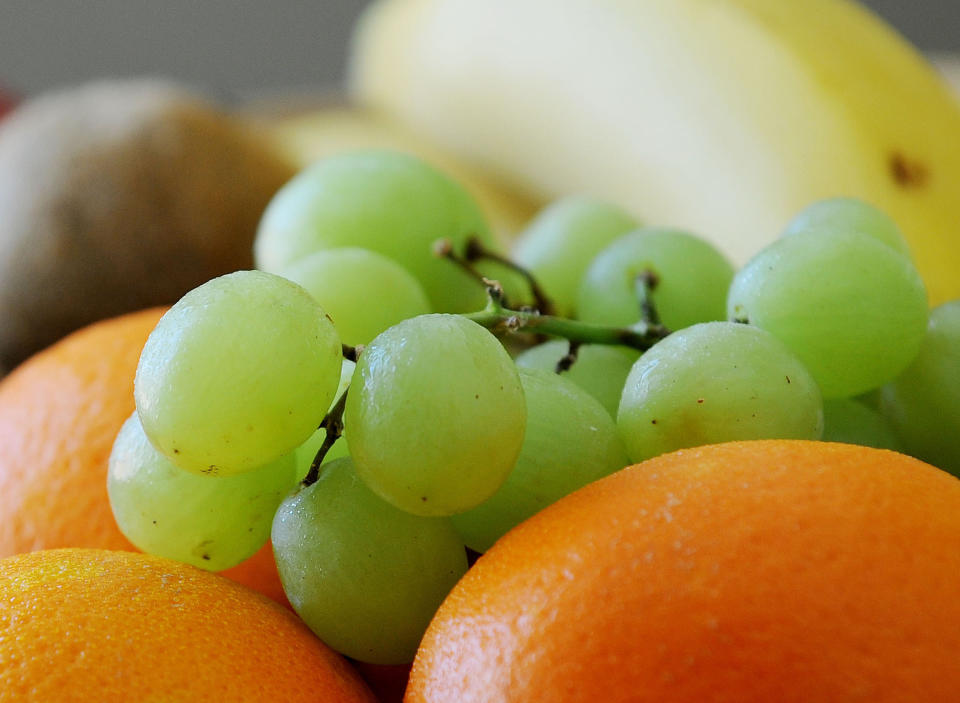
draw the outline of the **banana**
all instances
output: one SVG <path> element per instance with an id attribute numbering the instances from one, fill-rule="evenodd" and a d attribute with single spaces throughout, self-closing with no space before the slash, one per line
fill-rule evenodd
<path id="1" fill-rule="evenodd" d="M 902 227 L 933 304 L 960 296 L 960 105 L 943 79 L 914 48 L 867 10 L 847 0 L 380 0 L 370 7 L 357 27 L 351 61 L 350 91 L 360 102 L 384 110 L 457 154 L 546 200 L 577 192 L 618 202 L 646 222 L 687 228 L 713 241 L 738 265 L 776 237 L 793 214 L 816 199 L 843 195 L 863 198 L 886 210 Z"/>
<path id="2" fill-rule="evenodd" d="M 383 115 L 344 105 L 332 105 L 300 111 L 271 119 L 267 131 L 285 157 L 298 168 L 304 167 L 314 160 L 346 150 L 373 148 L 391 149 L 411 153 L 429 162 L 455 179 L 471 193 L 487 216 L 492 230 L 500 243 L 506 246 L 512 238 L 533 216 L 543 202 L 526 197 L 449 154 Z"/>
<path id="3" fill-rule="evenodd" d="M 960 54 L 952 53 L 935 53 L 930 56 L 931 62 L 943 76 L 953 89 L 956 98 L 960 101 Z"/>

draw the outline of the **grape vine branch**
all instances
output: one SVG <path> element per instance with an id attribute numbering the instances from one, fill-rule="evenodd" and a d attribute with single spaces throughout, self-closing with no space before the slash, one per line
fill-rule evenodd
<path id="1" fill-rule="evenodd" d="M 636 276 L 635 285 L 641 316 L 639 321 L 626 327 L 608 326 L 546 314 L 552 307 L 551 302 L 530 272 L 502 257 L 484 249 L 478 240 L 469 239 L 463 256 L 457 254 L 451 241 L 444 239 L 434 245 L 434 254 L 453 262 L 483 284 L 487 293 L 487 303 L 483 310 L 462 315 L 496 334 L 526 333 L 566 339 L 570 345 L 568 353 L 558 361 L 556 368 L 558 373 L 568 370 L 576 360 L 578 347 L 585 344 L 619 345 L 645 351 L 671 333 L 662 323 L 650 296 L 659 281 L 652 271 L 644 271 Z M 481 259 L 490 259 L 508 267 L 525 278 L 534 298 L 534 306 L 515 309 L 507 306 L 503 286 L 497 281 L 486 278 L 473 266 L 474 262 Z M 307 474 L 301 482 L 302 487 L 310 486 L 318 480 L 324 458 L 335 442 L 343 435 L 343 416 L 349 387 L 329 411 L 319 426 L 326 431 L 324 440 L 313 460 Z M 363 346 L 353 347 L 343 345 L 342 353 L 345 358 L 356 363 L 363 350 Z"/>

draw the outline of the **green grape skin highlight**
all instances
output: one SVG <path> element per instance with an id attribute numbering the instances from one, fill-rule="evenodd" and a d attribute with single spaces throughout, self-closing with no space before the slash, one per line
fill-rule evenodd
<path id="1" fill-rule="evenodd" d="M 572 366 L 561 374 L 578 385 L 599 401 L 612 417 L 616 416 L 624 384 L 632 366 L 640 354 L 625 347 L 586 344 L 579 347 L 576 360 Z M 555 370 L 557 362 L 565 356 L 569 349 L 569 343 L 563 340 L 551 340 L 524 350 L 517 355 L 515 360 L 518 367 L 551 371 Z"/>
<path id="2" fill-rule="evenodd" d="M 879 387 L 899 374 L 918 353 L 928 318 L 927 297 L 923 282 L 910 261 L 887 245 L 863 233 L 817 230 L 776 240 L 750 260 L 735 276 L 728 295 L 728 313 L 731 319 L 749 322 L 775 335 L 804 363 L 816 380 L 826 398 L 851 397 Z"/>
<path id="3" fill-rule="evenodd" d="M 421 515 L 449 515 L 472 508 L 493 494 L 506 478 L 521 448 L 525 425 L 525 404 L 516 366 L 498 340 L 481 326 L 458 315 L 432 314 L 404 321 L 386 330 L 365 347 L 358 360 L 347 398 L 344 418 L 348 448 L 359 476 L 381 497 L 400 508 Z"/>
<path id="4" fill-rule="evenodd" d="M 613 204 L 581 196 L 571 196 L 553 202 L 540 211 L 516 238 L 512 248 L 513 260 L 533 274 L 553 302 L 556 314 L 569 317 L 574 315 L 577 291 L 588 264 L 603 248 L 620 236 L 640 226 L 636 219 Z"/>
<path id="5" fill-rule="evenodd" d="M 670 229 L 646 227 L 622 236 L 601 251 L 590 263 L 580 285 L 577 302 L 577 314 L 580 319 L 613 326 L 627 326 L 642 318 L 636 286 L 637 276 L 649 270 L 659 278 L 651 297 L 662 322 L 668 329 L 677 330 L 697 323 L 724 319 L 726 294 L 734 273 L 732 266 L 719 251 L 706 241 L 684 231 Z"/>
<path id="6" fill-rule="evenodd" d="M 241 271 L 215 278 L 188 293 L 169 309 L 149 336 L 139 361 L 135 379 L 135 398 L 138 415 L 152 444 L 179 467 L 199 473 L 226 475 L 252 470 L 292 451 L 312 434 L 324 416 L 339 382 L 342 348 L 336 330 L 319 305 L 303 288 L 277 275 L 256 271 Z"/>
<path id="7" fill-rule="evenodd" d="M 729 441 L 759 439 L 820 439 L 823 431 L 823 412 L 820 392 L 808 371 L 776 338 L 761 329 L 730 322 L 712 322 L 698 324 L 672 334 L 644 353 L 634 365 L 626 382 L 617 418 L 618 429 L 631 461 L 638 462 L 679 449 Z"/>
<path id="8" fill-rule="evenodd" d="M 576 384 L 560 375 L 545 370 L 520 368 L 520 377 L 527 404 L 527 425 L 522 447 L 515 465 L 506 481 L 493 496 L 471 510 L 450 517 L 454 526 L 469 548 L 483 553 L 505 533 L 530 516 L 577 489 L 626 466 L 628 459 L 612 418 L 597 400 Z"/>
<path id="9" fill-rule="evenodd" d="M 374 251 L 403 265 L 421 283 L 434 311 L 467 312 L 483 307 L 484 289 L 456 266 L 433 255 L 433 245 L 439 238 L 448 238 L 458 250 L 471 235 L 479 238 L 489 249 L 497 248 L 480 208 L 464 188 L 422 160 L 410 155 L 380 149 L 342 153 L 320 160 L 299 173 L 276 193 L 263 214 L 253 246 L 257 267 L 277 274 L 312 252 L 342 247 L 360 247 Z"/>
<path id="10" fill-rule="evenodd" d="M 234 476 L 214 477 L 188 472 L 174 465 L 150 444 L 135 412 L 123 425 L 114 443 L 108 465 L 107 489 L 111 506 L 119 528 L 134 546 L 148 553 L 184 562 L 210 571 L 219 571 L 233 567 L 256 553 L 269 538 L 274 512 L 297 483 L 296 466 L 293 455 L 287 455 L 255 470 Z"/>
<path id="11" fill-rule="evenodd" d="M 889 421 L 876 409 L 867 405 L 861 401 L 850 398 L 837 398 L 824 400 L 824 441 L 847 443 L 902 452 L 903 446 Z"/>
<path id="12" fill-rule="evenodd" d="M 931 310 L 928 327 L 919 352 L 910 365 L 893 381 L 881 389 L 881 412 L 892 424 L 908 453 L 955 475 L 960 477 L 960 300 L 952 300 Z"/>
<path id="13" fill-rule="evenodd" d="M 388 327 L 408 318 L 431 312 L 430 304 L 421 285 L 407 270 L 391 259 L 372 251 L 355 246 L 318 251 L 296 261 L 278 273 L 304 287 L 317 301 L 331 318 L 343 343 L 353 346 L 367 343 Z"/>
<path id="14" fill-rule="evenodd" d="M 855 198 L 839 197 L 817 201 L 808 206 L 795 215 L 787 225 L 782 236 L 790 236 L 821 230 L 832 232 L 856 231 L 871 236 L 884 243 L 906 257 L 910 257 L 909 247 L 899 227 L 894 220 L 881 210 L 866 202 Z"/>
<path id="15" fill-rule="evenodd" d="M 447 518 L 420 517 L 393 507 L 372 493 L 356 475 L 349 457 L 325 465 L 317 482 L 289 496 L 276 512 L 271 536 L 279 574 L 288 600 L 301 618 L 327 645 L 356 660 L 378 664 L 409 664 L 433 614 L 451 588 L 467 570 L 466 549 Z"/>

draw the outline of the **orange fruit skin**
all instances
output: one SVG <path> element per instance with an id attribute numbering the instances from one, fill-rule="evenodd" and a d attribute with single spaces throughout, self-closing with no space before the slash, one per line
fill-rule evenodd
<path id="1" fill-rule="evenodd" d="M 508 534 L 476 563 L 439 609 L 415 659 L 405 701 L 476 701 L 733 703 L 960 701 L 960 480 L 928 465 L 896 453 L 846 445 L 796 441 L 757 441 L 710 446 L 666 455 L 616 473 L 556 503 Z"/>
<path id="2" fill-rule="evenodd" d="M 110 508 L 106 485 L 108 461 L 116 433 L 135 408 L 132 385 L 142 346 L 166 308 L 152 308 L 96 323 L 72 334 L 21 364 L 0 382 L 0 557 L 37 550 L 64 547 L 87 547 L 136 551 L 117 527 Z M 254 556 L 223 574 L 286 604 L 269 543 Z"/>
<path id="3" fill-rule="evenodd" d="M 37 551 L 0 560 L 0 701 L 59 703 L 63 701 L 127 702 L 132 701 L 186 701 L 374 703 L 374 696 L 346 661 L 323 644 L 288 610 L 235 582 L 181 563 L 137 553 L 79 549 Z"/>

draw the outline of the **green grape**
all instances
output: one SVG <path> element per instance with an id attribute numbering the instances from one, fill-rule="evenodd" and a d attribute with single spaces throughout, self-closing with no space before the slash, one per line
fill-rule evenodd
<path id="1" fill-rule="evenodd" d="M 668 329 L 678 330 L 696 323 L 724 319 L 726 293 L 734 273 L 731 264 L 709 243 L 688 233 L 676 230 L 656 228 L 643 228 L 619 238 L 600 252 L 589 265 L 580 286 L 577 302 L 578 316 L 583 320 L 624 327 L 639 320 L 641 315 L 636 285 L 637 277 L 646 271 L 652 271 L 659 280 L 652 294 L 652 299 L 663 323 Z"/>
<path id="2" fill-rule="evenodd" d="M 148 339 L 140 357 L 135 380 L 136 408 L 150 442 L 179 467 L 196 472 L 226 475 L 254 469 L 288 453 L 308 438 L 322 419 L 338 384 L 342 352 L 339 337 L 323 310 L 304 289 L 282 277 L 258 271 L 243 271 L 216 278 L 189 292 L 162 317 Z"/>
<path id="3" fill-rule="evenodd" d="M 345 153 L 322 159 L 298 174 L 275 195 L 262 217 L 253 249 L 258 268 L 280 273 L 293 263 L 316 251 L 342 247 L 361 247 L 375 251 L 401 264 L 421 283 L 434 310 L 460 312 L 481 308 L 484 300 L 484 289 L 456 266 L 433 255 L 434 241 L 446 237 L 460 248 L 468 237 L 477 236 L 490 249 L 496 248 L 481 211 L 468 193 L 457 183 L 416 157 L 395 152 L 374 150 Z"/>
<path id="4" fill-rule="evenodd" d="M 640 354 L 628 348 L 602 345 L 583 345 L 578 349 L 575 363 L 563 375 L 584 389 L 600 402 L 612 417 L 616 416 L 624 383 L 634 362 Z M 525 350 L 516 356 L 517 367 L 555 370 L 557 362 L 566 355 L 570 345 L 564 340 L 551 340 Z"/>
<path id="5" fill-rule="evenodd" d="M 315 457 L 326 437 L 326 428 L 317 428 L 310 438 L 294 450 L 298 479 L 305 477 L 313 463 Z M 355 363 L 345 358 L 342 363 L 340 381 L 334 399 L 331 403 L 331 410 L 349 386 L 352 375 L 355 368 Z M 324 462 L 332 461 L 337 458 L 341 458 L 349 455 L 345 438 L 342 434 L 324 456 Z"/>
<path id="6" fill-rule="evenodd" d="M 849 397 L 863 393 L 894 378 L 918 353 L 928 315 L 926 288 L 909 260 L 874 238 L 858 232 L 809 231 L 805 235 L 780 238 L 760 252 L 737 273 L 727 298 L 730 318 L 748 322 L 770 332 L 783 342 L 809 369 L 826 398 Z"/>
<path id="7" fill-rule="evenodd" d="M 516 366 L 498 340 L 480 325 L 457 315 L 433 314 L 406 320 L 388 329 L 364 348 L 354 373 L 344 415 L 349 452 L 362 479 L 382 498 L 402 509 L 421 515 L 448 515 L 474 507 L 494 493 L 507 476 L 519 453 L 525 427 L 525 404 Z"/>
<path id="8" fill-rule="evenodd" d="M 277 511 L 273 523 L 272 540 L 278 570 L 287 598 L 300 617 L 327 645 L 355 659 L 378 664 L 410 663 L 429 621 L 447 593 L 467 570 L 466 549 L 447 518 L 420 517 L 397 509 L 377 497 L 358 478 L 348 457 L 325 465 L 317 482 L 289 496 Z"/>
<path id="9" fill-rule="evenodd" d="M 907 452 L 955 475 L 960 476 L 960 299 L 941 304 L 931 312 L 928 327 L 919 353 L 909 366 L 893 381 L 882 389 L 881 406 L 883 414 L 890 420 L 905 446 Z"/>
<path id="10" fill-rule="evenodd" d="M 615 205 L 584 197 L 569 197 L 553 202 L 540 212 L 515 239 L 512 253 L 514 261 L 532 273 L 554 303 L 557 315 L 570 316 L 574 314 L 577 292 L 588 264 L 603 248 L 618 237 L 640 226 L 636 220 Z"/>
<path id="11" fill-rule="evenodd" d="M 628 460 L 613 419 L 596 400 L 576 384 L 551 371 L 520 368 L 520 378 L 526 399 L 527 415 L 526 433 L 517 462 L 506 481 L 493 496 L 469 511 L 452 516 L 453 525 L 471 549 L 482 553 L 514 526 L 576 489 L 626 466 Z"/>
<path id="12" fill-rule="evenodd" d="M 631 460 L 637 462 L 678 449 L 736 440 L 787 438 L 802 439 L 820 439 L 823 427 L 823 413 L 820 392 L 808 371 L 775 337 L 756 327 L 729 322 L 703 323 L 675 332 L 644 353 L 634 365 L 626 382 L 617 419 L 618 428 Z"/>
<path id="13" fill-rule="evenodd" d="M 127 539 L 142 551 L 188 563 L 207 570 L 218 571 L 232 567 L 251 556 L 262 547 L 269 537 L 275 510 L 296 484 L 295 462 L 292 455 L 287 455 L 262 467 L 239 475 L 218 477 L 192 473 L 175 466 L 151 445 L 144 432 L 135 412 L 123 425 L 115 441 L 109 461 L 107 484 L 110 503 L 118 526 Z"/>
<path id="14" fill-rule="evenodd" d="M 891 247 L 903 255 L 910 256 L 909 247 L 898 225 L 884 212 L 864 201 L 854 198 L 832 198 L 815 202 L 798 213 L 788 224 L 782 235 L 787 236 L 821 230 L 835 232 L 854 231 L 871 236 Z"/>
<path id="15" fill-rule="evenodd" d="M 824 430 L 823 441 L 839 442 L 899 451 L 903 450 L 902 445 L 891 425 L 877 410 L 855 399 L 841 398 L 824 400 Z"/>
<path id="16" fill-rule="evenodd" d="M 353 346 L 367 343 L 388 327 L 404 319 L 431 312 L 430 306 L 422 287 L 410 273 L 396 262 L 372 251 L 354 247 L 315 251 L 278 272 L 283 276 L 301 285 L 317 300 L 332 319 L 343 343 Z"/>

